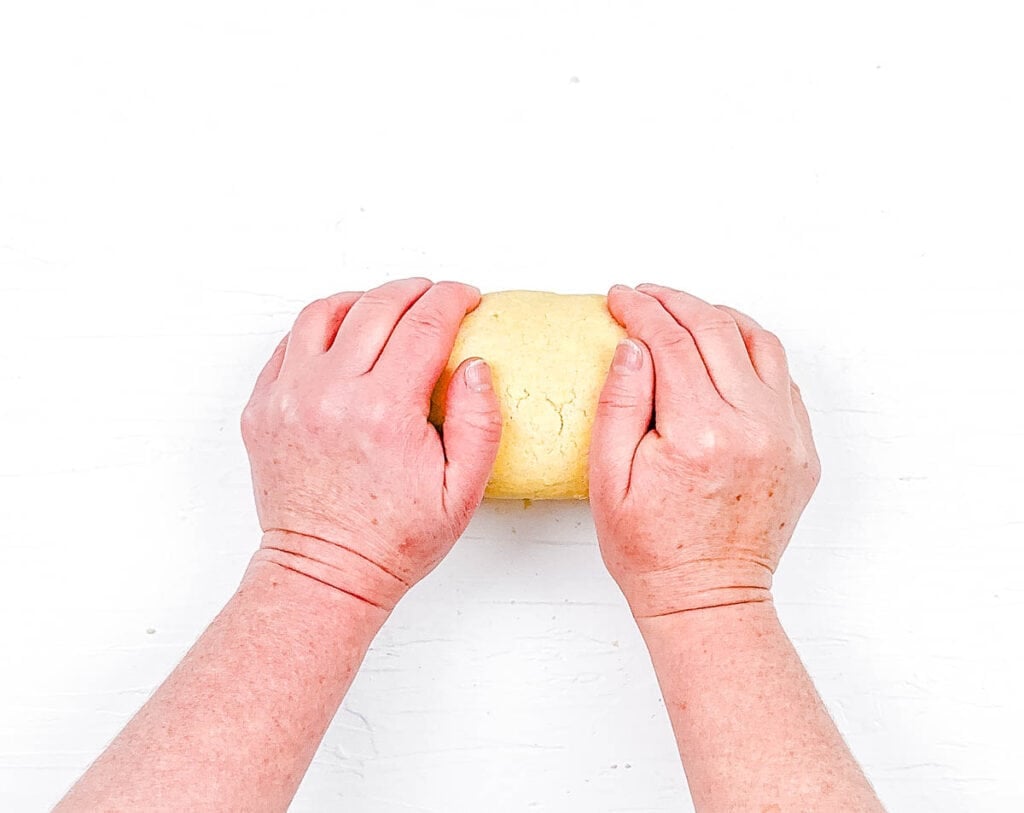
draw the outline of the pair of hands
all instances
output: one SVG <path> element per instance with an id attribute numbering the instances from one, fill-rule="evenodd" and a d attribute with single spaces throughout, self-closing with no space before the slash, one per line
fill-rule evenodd
<path id="1" fill-rule="evenodd" d="M 479 304 L 479 290 L 457 283 L 411 279 L 392 282 L 368 292 L 338 294 L 307 305 L 262 372 L 242 416 L 242 432 L 251 463 L 258 514 L 264 536 L 258 556 L 332 586 L 389 612 L 409 588 L 439 564 L 464 530 L 480 501 L 498 449 L 502 420 L 485 360 L 466 359 L 450 380 L 443 431 L 428 423 L 431 392 L 449 357 L 462 318 Z M 618 347 L 597 409 L 590 450 L 590 499 L 603 558 L 638 619 L 769 598 L 772 574 L 821 473 L 807 415 L 778 339 L 743 314 L 665 287 L 644 284 L 635 289 L 617 286 L 609 292 L 608 308 L 631 336 Z"/>

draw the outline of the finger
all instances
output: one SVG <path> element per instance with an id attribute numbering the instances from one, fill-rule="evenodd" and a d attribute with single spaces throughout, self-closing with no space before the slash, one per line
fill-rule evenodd
<path id="1" fill-rule="evenodd" d="M 301 358 L 323 354 L 331 345 L 339 327 L 352 306 L 361 296 L 361 292 L 344 292 L 328 297 L 316 300 L 305 306 L 298 316 L 292 329 L 284 364 L 294 363 Z"/>
<path id="2" fill-rule="evenodd" d="M 807 439 L 811 441 L 812 435 L 811 424 L 808 411 L 802 397 L 800 389 L 791 379 L 790 384 L 790 392 L 796 418 Z"/>
<path id="3" fill-rule="evenodd" d="M 728 314 L 689 294 L 653 284 L 637 285 L 637 290 L 654 297 L 670 312 L 677 322 L 687 328 L 694 340 L 710 377 L 722 398 L 734 406 L 741 406 L 744 402 L 756 397 L 761 384 L 754 369 L 735 320 Z"/>
<path id="4" fill-rule="evenodd" d="M 493 385 L 489 366 L 482 359 L 472 358 L 464 361 L 453 374 L 448 387 L 442 435 L 446 459 L 444 493 L 444 504 L 449 516 L 463 520 L 479 505 L 497 455 L 502 429 L 502 416 Z"/>
<path id="5" fill-rule="evenodd" d="M 809 453 L 810 459 L 805 462 L 805 468 L 812 467 L 815 479 L 820 479 L 821 473 L 821 464 L 814 440 L 810 418 L 802 397 L 800 389 L 792 380 L 790 384 L 791 397 L 797 421 L 801 430 L 806 449 Z"/>
<path id="6" fill-rule="evenodd" d="M 405 313 L 433 284 L 424 278 L 412 278 L 387 283 L 362 295 L 352 307 L 337 333 L 331 352 L 336 353 L 341 360 L 339 365 L 341 373 L 355 376 L 364 374 L 373 367 L 396 325 Z"/>
<path id="7" fill-rule="evenodd" d="M 655 418 L 659 432 L 665 433 L 672 421 L 691 413 L 695 404 L 709 405 L 721 401 L 713 386 L 699 353 L 688 331 L 679 325 L 656 299 L 623 286 L 616 286 L 609 291 L 608 304 L 610 312 L 626 329 L 629 335 L 642 341 L 649 350 L 653 361 Z"/>
<path id="8" fill-rule="evenodd" d="M 480 292 L 474 287 L 453 282 L 439 282 L 421 296 L 399 321 L 374 367 L 373 374 L 404 388 L 412 387 L 415 397 L 422 402 L 424 410 L 429 408 L 429 397 L 451 354 L 457 333 L 465 315 L 479 304 Z"/>
<path id="9" fill-rule="evenodd" d="M 606 379 L 601 392 L 592 431 L 589 458 L 590 497 L 592 502 L 618 504 L 628 492 L 633 462 L 637 448 L 648 431 L 654 406 L 654 369 L 650 352 L 643 343 L 635 339 L 624 339 L 617 347 Z"/>
<path id="10" fill-rule="evenodd" d="M 290 334 L 286 334 L 280 341 L 257 377 L 252 393 L 241 414 L 241 426 L 243 439 L 250 437 L 258 422 L 259 403 L 263 399 L 272 383 L 276 380 L 281 370 L 289 340 Z"/>
<path id="11" fill-rule="evenodd" d="M 740 331 L 750 359 L 759 378 L 773 390 L 788 397 L 790 390 L 790 378 L 786 354 L 781 342 L 776 335 L 766 330 L 753 319 L 745 314 L 730 307 L 719 305 L 718 309 L 726 312 L 734 319 Z"/>
<path id="12" fill-rule="evenodd" d="M 360 290 L 359 292 L 346 292 L 334 295 L 328 298 L 332 311 L 324 329 L 324 352 L 330 350 L 334 343 L 340 328 L 354 304 L 366 293 Z"/>
<path id="13" fill-rule="evenodd" d="M 256 380 L 253 391 L 253 396 L 263 392 L 276 380 L 280 372 L 285 355 L 287 346 L 289 342 L 290 334 L 286 334 L 280 341 L 259 374 Z"/>

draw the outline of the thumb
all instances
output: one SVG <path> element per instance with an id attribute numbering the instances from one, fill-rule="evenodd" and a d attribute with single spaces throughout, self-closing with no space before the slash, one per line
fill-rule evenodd
<path id="1" fill-rule="evenodd" d="M 502 417 L 497 397 L 493 388 L 491 372 L 486 362 L 476 357 L 464 360 L 449 381 L 442 435 L 447 463 L 445 469 L 445 504 L 450 514 L 460 516 L 470 513 L 481 502 L 486 484 L 496 459 L 502 428 Z"/>
<path id="2" fill-rule="evenodd" d="M 620 500 L 628 489 L 632 464 L 638 446 L 649 429 L 653 408 L 654 370 L 650 352 L 644 343 L 636 339 L 628 338 L 621 341 L 617 347 L 600 397 L 592 431 L 589 462 L 591 500 L 599 502 L 609 499 Z"/>

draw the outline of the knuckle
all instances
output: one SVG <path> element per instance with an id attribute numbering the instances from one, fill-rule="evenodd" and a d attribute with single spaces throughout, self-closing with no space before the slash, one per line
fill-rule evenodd
<path id="1" fill-rule="evenodd" d="M 433 290 L 443 298 L 448 298 L 464 294 L 473 291 L 472 287 L 456 281 L 443 280 L 433 284 Z"/>
<path id="2" fill-rule="evenodd" d="M 500 413 L 487 411 L 482 413 L 476 412 L 468 415 L 466 419 L 467 424 L 486 442 L 497 443 L 500 439 L 503 426 L 503 421 Z"/>
<path id="3" fill-rule="evenodd" d="M 281 402 L 280 407 L 282 419 L 287 423 L 315 434 L 327 423 L 333 420 L 335 411 L 333 403 L 322 393 L 305 395 L 300 399 L 286 399 Z"/>
<path id="4" fill-rule="evenodd" d="M 422 293 L 430 289 L 433 283 L 429 279 L 422 277 L 411 277 L 391 281 L 369 291 L 364 295 L 363 299 L 369 298 L 370 303 L 376 305 L 385 305 L 390 306 L 399 301 L 405 300 L 412 292 L 417 291 Z"/>
<path id="5" fill-rule="evenodd" d="M 390 307 L 392 302 L 386 292 L 382 292 L 378 288 L 365 293 L 359 298 L 358 303 L 363 307 L 375 308 Z"/>
<path id="6" fill-rule="evenodd" d="M 708 467 L 730 463 L 756 464 L 771 463 L 781 461 L 785 458 L 786 448 L 781 437 L 768 426 L 758 424 L 741 429 L 734 427 L 709 426 L 696 434 L 683 448 L 683 453 L 690 462 Z"/>
<path id="7" fill-rule="evenodd" d="M 702 471 L 713 469 L 717 463 L 731 456 L 732 439 L 729 434 L 715 426 L 708 426 L 697 432 L 685 441 L 676 445 L 677 452 L 686 460 L 688 464 Z"/>
<path id="8" fill-rule="evenodd" d="M 499 413 L 489 413 L 477 414 L 475 421 L 472 421 L 472 425 L 475 430 L 480 433 L 484 440 L 497 442 L 501 439 L 503 422 L 502 417 Z"/>
<path id="9" fill-rule="evenodd" d="M 256 434 L 259 427 L 260 421 L 255 405 L 250 401 L 242 410 L 240 418 L 240 426 L 243 439 L 247 441 L 252 439 Z"/>
<path id="10" fill-rule="evenodd" d="M 756 345 L 766 349 L 770 349 L 778 351 L 784 351 L 783 345 L 778 336 L 770 331 L 762 329 L 757 329 L 751 335 L 751 341 Z"/>
<path id="11" fill-rule="evenodd" d="M 822 474 L 820 459 L 815 450 L 812 448 L 805 463 L 807 470 L 809 476 L 815 486 L 820 482 Z"/>
<path id="12" fill-rule="evenodd" d="M 707 432 L 703 443 L 698 448 L 698 459 L 713 464 L 725 464 L 746 456 L 747 451 L 744 447 L 742 441 L 730 432 L 721 432 Z"/>
<path id="13" fill-rule="evenodd" d="M 296 320 L 297 322 L 301 321 L 303 322 L 321 317 L 329 306 L 328 300 L 320 298 L 313 301 L 304 306 L 300 312 Z"/>
<path id="14" fill-rule="evenodd" d="M 439 335 L 444 330 L 444 320 L 442 314 L 433 308 L 412 309 L 406 316 L 405 319 L 415 332 L 421 335 L 432 337 Z"/>
<path id="15" fill-rule="evenodd" d="M 360 420 L 361 431 L 368 437 L 375 447 L 385 447 L 392 443 L 396 437 L 414 437 L 411 424 L 400 423 L 396 424 L 393 418 L 389 419 L 386 412 L 382 410 L 371 412 Z"/>
<path id="16" fill-rule="evenodd" d="M 711 307 L 708 312 L 700 313 L 694 321 L 690 330 L 696 333 L 710 333 L 733 332 L 737 331 L 738 327 L 734 318 L 729 314 Z"/>
<path id="17" fill-rule="evenodd" d="M 598 404 L 599 411 L 608 412 L 631 411 L 637 408 L 639 404 L 639 399 L 635 394 L 622 388 L 614 387 L 605 387 L 600 396 Z"/>
<path id="18" fill-rule="evenodd" d="M 714 304 L 714 308 L 732 317 L 737 324 L 747 324 L 753 329 L 761 329 L 761 326 L 748 314 L 730 306 L 722 304 Z"/>
<path id="19" fill-rule="evenodd" d="M 679 348 L 683 349 L 694 346 L 692 337 L 688 331 L 680 327 L 665 327 L 660 327 L 651 334 L 651 343 L 663 349 Z"/>
<path id="20" fill-rule="evenodd" d="M 333 294 L 324 300 L 330 305 L 333 306 L 350 302 L 355 300 L 362 296 L 365 292 L 359 291 L 344 291 Z"/>

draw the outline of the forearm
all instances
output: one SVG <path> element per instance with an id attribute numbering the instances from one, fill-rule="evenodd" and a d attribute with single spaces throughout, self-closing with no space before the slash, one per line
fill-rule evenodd
<path id="1" fill-rule="evenodd" d="M 830 718 L 798 656 L 780 624 L 771 600 L 681 613 L 638 621 L 649 649 L 669 713 L 696 808 L 705 811 L 758 810 L 811 810 L 877 811 L 883 808 Z"/>
<path id="2" fill-rule="evenodd" d="M 57 807 L 59 811 L 111 809 L 180 810 L 285 810 L 386 613 L 330 586 L 274 564 L 257 553 L 238 591 L 171 675 Z"/>

